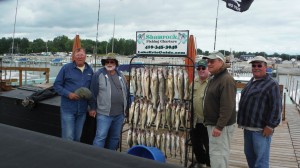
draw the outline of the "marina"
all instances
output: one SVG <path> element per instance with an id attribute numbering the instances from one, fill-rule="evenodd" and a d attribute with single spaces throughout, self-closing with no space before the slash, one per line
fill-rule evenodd
<path id="1" fill-rule="evenodd" d="M 0 93 L 1 106 L 0 117 L 0 123 L 14 126 L 58 137 L 60 136 L 59 108 L 60 104 L 60 96 L 56 96 L 37 103 L 36 107 L 32 109 L 28 109 L 22 106 L 21 101 L 26 97 L 34 93 L 34 88 L 38 87 L 33 85 L 24 85 L 11 91 Z M 298 76 L 281 75 L 278 76 L 279 83 L 284 86 L 283 94 L 286 99 L 283 102 L 285 106 L 284 119 L 280 125 L 276 129 L 272 141 L 270 167 L 284 167 L 293 168 L 299 167 L 300 155 L 299 147 L 300 137 L 298 129 L 300 126 L 300 118 L 298 109 L 299 107 L 300 92 L 298 88 Z M 243 134 L 242 129 L 236 128 L 232 143 L 230 161 L 229 163 L 231 168 L 246 168 L 247 164 L 243 150 Z M 140 58 L 135 62 L 138 64 L 142 62 L 144 64 L 159 64 L 167 62 L 172 65 L 178 65 L 183 62 L 182 58 Z M 125 123 L 123 130 L 122 138 L 121 153 L 126 153 L 129 149 L 126 141 L 128 125 Z M 43 65 L 49 69 L 49 78 L 56 76 L 61 66 L 52 65 L 48 62 L 47 64 Z M 245 66 L 239 74 L 239 78 L 245 77 L 245 83 L 248 79 L 250 74 L 246 63 Z M 179 158 L 167 158 L 166 162 L 171 165 L 182 166 L 180 162 Z M 118 58 L 122 66 L 123 65 L 130 63 L 131 58 L 120 56 Z M 85 143 L 90 144 L 92 137 L 89 132 L 85 132 L 85 136 L 82 141 Z M 191 148 L 189 145 L 188 152 L 188 161 L 187 166 L 191 165 Z M 41 65 L 24 65 L 18 67 L 29 68 L 37 67 Z M 280 75 L 280 69 L 284 68 L 289 65 L 283 64 L 278 67 Z M 38 83 L 39 84 L 47 83 L 44 77 L 44 82 Z M 32 69 L 27 69 L 27 72 L 31 72 Z M 49 80 L 49 84 L 54 83 Z M 239 97 L 237 94 L 237 101 Z M 97 69 L 101 67 L 96 67 Z"/>

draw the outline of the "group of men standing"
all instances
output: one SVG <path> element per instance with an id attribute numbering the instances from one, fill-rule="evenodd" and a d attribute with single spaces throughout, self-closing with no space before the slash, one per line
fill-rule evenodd
<path id="1" fill-rule="evenodd" d="M 265 58 L 261 56 L 256 56 L 251 62 L 253 76 L 241 92 L 241 98 L 239 104 L 238 112 L 236 112 L 236 95 L 237 91 L 236 84 L 233 77 L 229 73 L 225 61 L 224 55 L 219 52 L 213 52 L 195 64 L 197 73 L 194 83 L 194 95 L 193 100 L 194 120 L 193 127 L 190 131 L 193 150 L 196 157 L 197 167 L 227 168 L 229 164 L 230 146 L 236 125 L 244 130 L 244 150 L 249 168 L 265 168 L 269 167 L 269 158 L 271 138 L 275 128 L 280 123 L 282 106 L 279 84 L 266 73 L 267 66 L 267 62 Z M 128 86 L 124 75 L 116 69 L 119 63 L 115 57 L 108 57 L 100 61 L 104 67 L 95 72 L 86 62 L 86 54 L 84 48 L 78 48 L 74 53 L 74 61 L 62 67 L 54 83 L 54 88 L 61 96 L 61 115 L 62 137 L 69 140 L 80 141 L 83 127 L 86 117 L 87 108 L 89 116 L 96 118 L 96 134 L 93 141 L 93 145 L 114 150 L 118 148 L 122 126 L 128 106 Z M 76 90 L 83 87 L 90 89 L 91 95 L 89 99 L 86 99 L 87 96 L 77 94 Z"/>
<path id="2" fill-rule="evenodd" d="M 194 107 L 194 127 L 191 131 L 191 137 L 193 149 L 197 163 L 197 167 L 225 168 L 229 167 L 230 146 L 236 125 L 244 130 L 244 150 L 249 168 L 269 168 L 270 146 L 273 132 L 275 127 L 279 125 L 281 119 L 282 105 L 282 97 L 281 99 L 279 84 L 266 72 L 267 68 L 267 60 L 261 56 L 257 56 L 249 62 L 251 64 L 253 77 L 251 79 L 242 90 L 238 110 L 236 113 L 236 95 L 237 91 L 236 84 L 233 77 L 229 74 L 223 53 L 218 52 L 214 52 L 207 56 L 203 57 L 205 60 L 200 60 L 197 64 L 198 79 L 195 80 L 193 101 Z"/>

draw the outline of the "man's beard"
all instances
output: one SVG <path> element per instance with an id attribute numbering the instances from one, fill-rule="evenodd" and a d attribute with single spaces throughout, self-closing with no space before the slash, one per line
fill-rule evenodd
<path id="1" fill-rule="evenodd" d="M 105 66 L 106 70 L 109 71 L 115 70 L 116 66 L 112 65 L 114 66 Z"/>

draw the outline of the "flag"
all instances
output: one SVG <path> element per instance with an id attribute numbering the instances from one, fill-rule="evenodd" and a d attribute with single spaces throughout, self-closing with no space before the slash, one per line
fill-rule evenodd
<path id="1" fill-rule="evenodd" d="M 247 10 L 248 10 L 254 0 L 222 0 L 226 2 L 226 7 L 235 11 L 242 12 L 246 11 Z"/>

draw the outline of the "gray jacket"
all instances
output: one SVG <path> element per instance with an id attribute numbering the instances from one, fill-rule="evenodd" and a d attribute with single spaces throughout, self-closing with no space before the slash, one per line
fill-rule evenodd
<path id="1" fill-rule="evenodd" d="M 93 99 L 89 103 L 91 111 L 92 110 L 96 110 L 98 114 L 108 115 L 110 114 L 111 104 L 111 86 L 106 69 L 105 68 L 101 68 L 95 73 L 94 74 L 91 82 L 91 86 L 90 89 L 93 94 Z M 124 115 L 126 111 L 128 106 L 127 104 L 129 102 L 127 101 L 128 97 L 128 89 L 127 82 L 125 77 L 121 71 L 116 70 L 117 75 L 118 74 L 122 89 L 124 101 Z"/>

